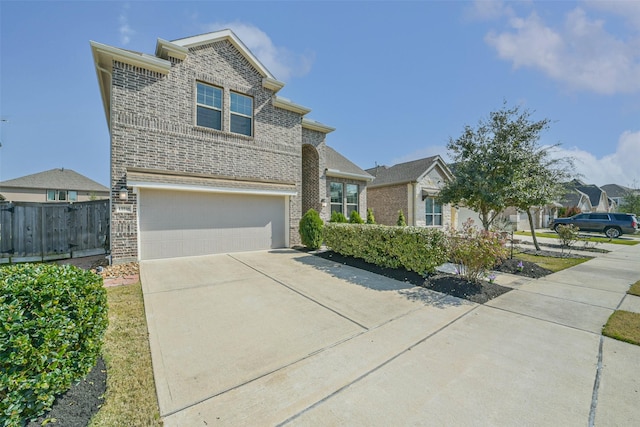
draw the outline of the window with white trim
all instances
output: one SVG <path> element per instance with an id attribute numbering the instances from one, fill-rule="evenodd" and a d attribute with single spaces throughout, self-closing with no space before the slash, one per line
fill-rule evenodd
<path id="1" fill-rule="evenodd" d="M 68 190 L 46 190 L 46 201 L 70 201 L 72 202 L 77 201 L 77 191 L 72 190 L 66 191 Z"/>
<path id="2" fill-rule="evenodd" d="M 332 214 L 334 212 L 343 213 L 343 187 L 342 183 L 335 182 L 331 182 L 330 185 L 331 209 Z"/>
<path id="3" fill-rule="evenodd" d="M 196 123 L 197 125 L 214 129 L 222 130 L 222 98 L 223 92 L 221 88 L 198 82 L 197 85 L 197 114 Z"/>
<path id="4" fill-rule="evenodd" d="M 234 92 L 230 92 L 230 97 L 231 104 L 230 113 L 230 131 L 236 133 L 248 136 L 252 136 L 253 132 L 253 100 L 251 97 Z"/>
<path id="5" fill-rule="evenodd" d="M 442 204 L 437 202 L 437 200 L 433 197 L 427 197 L 425 200 L 425 218 L 426 226 L 442 226 L 443 221 L 442 219 L 443 215 Z"/>
<path id="6" fill-rule="evenodd" d="M 346 189 L 345 194 L 346 192 L 346 215 L 349 219 L 351 212 L 355 211 L 358 212 L 358 191 L 359 189 L 357 184 L 345 184 Z"/>

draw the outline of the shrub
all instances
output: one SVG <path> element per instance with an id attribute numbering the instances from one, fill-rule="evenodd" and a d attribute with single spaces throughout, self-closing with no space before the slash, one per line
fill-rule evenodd
<path id="1" fill-rule="evenodd" d="M 439 230 L 419 227 L 403 227 L 376 225 L 354 224 L 338 224 L 332 223 L 326 225 L 324 231 L 325 244 L 336 252 L 346 256 L 353 256 L 383 267 L 396 268 L 400 267 L 422 274 L 434 272 L 436 267 L 447 261 L 446 240 L 445 234 Z"/>
<path id="2" fill-rule="evenodd" d="M 565 249 L 570 249 L 579 239 L 579 228 L 573 224 L 563 225 L 564 224 L 556 226 L 556 230 L 562 249 L 563 254 Z"/>
<path id="3" fill-rule="evenodd" d="M 558 218 L 571 217 L 580 213 L 581 213 L 581 210 L 576 206 L 572 206 L 570 207 L 560 207 L 558 210 Z"/>
<path id="4" fill-rule="evenodd" d="M 349 220 L 349 223 L 356 224 L 363 224 L 364 222 L 363 220 L 357 211 L 356 212 L 355 210 L 351 212 Z"/>
<path id="5" fill-rule="evenodd" d="M 309 248 L 314 250 L 320 248 L 322 241 L 322 236 L 323 222 L 317 211 L 313 209 L 309 209 L 302 218 L 299 223 L 299 233 L 303 244 Z"/>
<path id="6" fill-rule="evenodd" d="M 405 227 L 407 224 L 402 210 L 398 211 L 398 217 L 396 225 L 401 227 Z"/>
<path id="7" fill-rule="evenodd" d="M 345 215 L 340 212 L 333 211 L 331 215 L 330 222 L 333 223 L 346 223 L 348 222 L 346 217 L 345 216 Z"/>
<path id="8" fill-rule="evenodd" d="M 487 271 L 499 262 L 507 258 L 507 251 L 504 245 L 504 241 L 500 239 L 499 234 L 479 229 L 473 226 L 473 220 L 468 220 L 463 225 L 462 230 L 450 229 L 449 234 L 448 250 L 450 255 L 450 261 L 458 265 L 458 273 L 462 275 L 466 280 L 477 282 L 486 275 Z"/>
<path id="9" fill-rule="evenodd" d="M 20 264 L 0 268 L 0 416 L 5 425 L 21 425 L 24 421 L 39 416 L 51 407 L 55 396 L 68 390 L 72 383 L 84 377 L 95 364 L 101 348 L 102 338 L 108 323 L 106 293 L 100 276 L 76 267 L 44 264 Z"/>
<path id="10" fill-rule="evenodd" d="M 366 223 L 369 224 L 375 224 L 375 218 L 373 212 L 371 208 L 368 208 L 367 211 Z"/>

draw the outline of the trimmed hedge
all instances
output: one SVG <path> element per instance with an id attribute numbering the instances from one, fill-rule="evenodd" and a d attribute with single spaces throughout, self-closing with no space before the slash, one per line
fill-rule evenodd
<path id="1" fill-rule="evenodd" d="M 299 232 L 303 245 L 313 250 L 317 249 L 321 247 L 323 238 L 322 236 L 323 224 L 324 224 L 317 211 L 313 209 L 309 209 L 302 218 L 299 223 Z"/>
<path id="2" fill-rule="evenodd" d="M 106 291 L 100 276 L 70 265 L 36 264 L 20 264 L 0 268 L 0 426 L 21 425 L 25 421 L 41 415 L 52 406 L 55 396 L 68 390 L 74 382 L 84 377 L 95 364 L 101 348 L 102 339 L 108 323 Z"/>
<path id="3" fill-rule="evenodd" d="M 418 227 L 402 227 L 378 225 L 329 223 L 324 226 L 324 244 L 336 252 L 346 256 L 353 256 L 383 267 L 396 268 L 401 267 L 422 274 L 434 272 L 436 267 L 447 262 L 447 241 L 446 236 L 441 230 Z"/>

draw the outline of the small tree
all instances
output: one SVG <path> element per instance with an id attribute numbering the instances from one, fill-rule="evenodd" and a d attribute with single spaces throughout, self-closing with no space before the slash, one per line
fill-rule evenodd
<path id="1" fill-rule="evenodd" d="M 331 215 L 330 222 L 335 223 L 346 223 L 348 222 L 346 217 L 341 212 L 333 211 Z"/>
<path id="2" fill-rule="evenodd" d="M 556 231 L 562 248 L 562 253 L 564 256 L 564 251 L 566 248 L 569 252 L 572 246 L 579 240 L 579 228 L 573 224 L 565 225 L 561 224 L 556 227 Z"/>
<path id="3" fill-rule="evenodd" d="M 367 216 L 366 223 L 369 224 L 375 224 L 375 218 L 373 212 L 371 208 L 368 208 L 367 211 Z"/>
<path id="4" fill-rule="evenodd" d="M 623 202 L 618 208 L 618 212 L 628 213 L 632 213 L 640 216 L 640 190 L 631 190 L 626 192 L 624 196 Z"/>
<path id="5" fill-rule="evenodd" d="M 351 212 L 349 220 L 349 223 L 362 224 L 364 223 L 363 219 L 361 217 L 358 212 L 359 211 L 353 211 Z"/>
<path id="6" fill-rule="evenodd" d="M 405 227 L 407 226 L 405 218 L 402 210 L 399 210 L 398 213 L 398 217 L 396 225 L 398 226 Z"/>
<path id="7" fill-rule="evenodd" d="M 323 222 L 317 211 L 313 209 L 309 209 L 302 218 L 299 223 L 299 232 L 302 243 L 310 249 L 315 250 L 321 247 L 322 241 Z"/>

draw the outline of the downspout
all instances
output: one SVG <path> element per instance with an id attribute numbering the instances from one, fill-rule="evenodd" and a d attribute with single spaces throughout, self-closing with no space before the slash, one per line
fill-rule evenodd
<path id="1" fill-rule="evenodd" d="M 112 265 L 112 250 L 113 240 L 111 235 L 113 230 L 112 226 L 113 216 L 113 198 L 112 194 L 113 188 L 112 176 L 113 172 L 113 166 L 112 161 L 113 157 L 112 152 L 112 134 L 111 129 L 112 111 L 112 99 L 109 100 L 109 113 L 108 127 L 110 139 L 110 163 L 109 172 L 110 176 L 109 178 L 110 182 L 109 213 L 109 253 L 106 258 L 108 259 L 110 265 Z M 106 74 L 109 78 L 109 96 L 112 98 L 112 71 L 106 69 L 96 64 L 96 68 L 100 71 Z M 138 251 L 140 250 L 138 241 Z"/>

